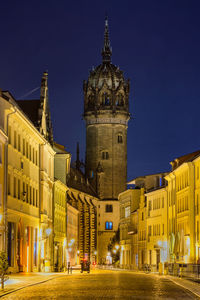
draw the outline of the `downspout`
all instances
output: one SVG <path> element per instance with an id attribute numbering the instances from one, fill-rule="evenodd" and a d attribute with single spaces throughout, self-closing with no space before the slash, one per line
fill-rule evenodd
<path id="1" fill-rule="evenodd" d="M 5 154 L 4 158 L 5 160 L 4 167 L 4 181 L 5 179 L 4 185 L 5 189 L 4 187 L 4 229 L 5 227 L 4 244 L 5 250 L 7 253 L 7 204 L 8 186 L 8 182 L 7 184 L 8 176 L 8 145 L 9 141 L 7 141 L 5 145 Z M 14 111 L 7 114 L 7 117 L 6 132 L 8 138 L 8 127 L 9 117 L 13 114 L 15 114 L 17 110 L 15 106 L 13 106 L 14 110 Z"/>

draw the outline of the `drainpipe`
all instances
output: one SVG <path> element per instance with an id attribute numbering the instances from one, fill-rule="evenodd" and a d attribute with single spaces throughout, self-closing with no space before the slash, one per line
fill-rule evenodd
<path id="1" fill-rule="evenodd" d="M 7 141 L 5 145 L 4 162 L 4 181 L 5 179 L 4 186 L 4 228 L 5 232 L 4 237 L 4 244 L 5 250 L 7 253 L 7 204 L 8 186 L 7 182 L 8 174 L 8 142 L 10 141 Z M 13 114 L 15 114 L 17 110 L 15 106 L 13 106 L 14 110 L 14 111 L 7 114 L 7 117 L 6 132 L 8 138 L 8 127 L 9 117 Z"/>

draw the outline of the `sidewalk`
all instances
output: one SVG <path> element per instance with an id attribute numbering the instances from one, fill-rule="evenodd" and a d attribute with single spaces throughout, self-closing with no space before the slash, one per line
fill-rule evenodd
<path id="1" fill-rule="evenodd" d="M 8 279 L 5 283 L 4 290 L 3 292 L 0 288 L 0 297 L 18 290 L 22 289 L 22 288 L 34 285 L 51 280 L 60 276 L 68 276 L 68 274 L 67 272 L 55 273 L 43 273 L 40 272 L 36 273 L 21 273 L 13 274 L 9 275 L 9 281 Z M 77 271 L 73 271 L 73 273 L 77 273 Z"/>
<path id="2" fill-rule="evenodd" d="M 162 276 L 170 280 L 176 284 L 188 290 L 194 294 L 198 297 L 200 298 L 200 284 L 197 282 L 187 279 L 177 277 L 169 275 L 164 275 Z"/>

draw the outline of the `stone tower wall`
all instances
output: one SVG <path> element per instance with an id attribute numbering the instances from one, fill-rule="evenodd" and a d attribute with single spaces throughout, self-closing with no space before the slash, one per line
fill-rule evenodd
<path id="1" fill-rule="evenodd" d="M 124 191 L 126 187 L 127 171 L 127 126 L 119 124 L 96 124 L 92 125 L 88 125 L 86 133 L 86 149 L 87 171 L 88 174 L 95 174 L 99 161 L 103 169 L 103 173 L 101 179 L 100 185 L 101 195 L 101 199 L 117 199 L 120 192 Z M 103 153 L 108 152 L 108 157 L 103 157 Z"/>

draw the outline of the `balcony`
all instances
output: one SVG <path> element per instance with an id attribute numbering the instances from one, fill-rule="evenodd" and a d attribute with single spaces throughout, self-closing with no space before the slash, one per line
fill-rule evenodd
<path id="1" fill-rule="evenodd" d="M 138 231 L 136 227 L 132 225 L 128 226 L 128 235 L 133 235 L 138 233 Z"/>

